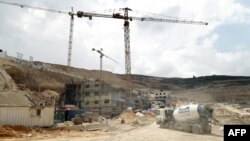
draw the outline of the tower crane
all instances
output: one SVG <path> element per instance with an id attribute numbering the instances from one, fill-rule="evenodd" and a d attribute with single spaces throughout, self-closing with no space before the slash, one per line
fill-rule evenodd
<path id="1" fill-rule="evenodd" d="M 98 49 L 92 48 L 92 51 L 95 51 L 100 54 L 100 79 L 102 79 L 102 71 L 103 59 L 102 61 L 103 57 L 105 57 L 110 60 L 116 63 L 119 63 L 117 61 L 103 53 L 103 49 L 101 48 L 102 49 Z"/>
<path id="2" fill-rule="evenodd" d="M 71 9 L 71 12 L 66 12 L 58 10 L 57 10 L 46 8 L 39 7 L 33 6 L 22 4 L 10 2 L 2 1 L 0 1 L 1 4 L 3 4 L 17 6 L 23 8 L 28 8 L 38 10 L 49 12 L 59 13 L 61 14 L 65 14 L 70 16 L 70 25 L 69 36 L 68 53 L 67 62 L 67 66 L 71 66 L 71 62 L 72 50 L 73 37 L 74 21 L 74 15 L 75 15 L 73 10 L 73 6 Z"/>
<path id="3" fill-rule="evenodd" d="M 124 20 L 124 25 L 123 23 L 124 29 L 124 36 L 125 56 L 125 73 L 127 82 L 126 85 L 129 90 L 129 95 L 131 96 L 131 69 L 131 64 L 130 43 L 130 33 L 129 22 L 135 20 L 135 21 L 148 22 L 158 22 L 171 23 L 186 24 L 207 25 L 209 24 L 207 22 L 197 21 L 187 20 L 171 19 L 163 18 L 147 17 L 143 17 L 129 16 L 128 12 L 133 10 L 127 7 L 119 9 L 124 11 L 124 13 L 122 16 L 120 13 L 106 14 L 90 12 L 77 11 L 77 13 L 71 12 L 64 12 L 56 10 L 31 6 L 27 5 L 22 5 L 22 4 L 0 1 L 0 3 L 5 4 L 17 6 L 19 6 L 22 8 L 26 7 L 27 8 L 31 8 L 39 10 L 42 10 L 50 12 L 55 12 L 65 14 L 67 14 L 71 16 L 70 30 L 70 37 L 68 53 L 68 64 L 70 67 L 71 57 L 72 44 L 73 28 L 73 22 L 75 14 L 78 18 L 87 17 L 91 20 L 93 16 L 94 17 L 110 18 Z"/>
<path id="4" fill-rule="evenodd" d="M 124 37 L 125 55 L 125 74 L 130 75 L 131 73 L 131 65 L 130 46 L 130 36 L 129 21 L 133 21 L 134 20 L 139 21 L 158 22 L 174 23 L 187 24 L 207 25 L 209 24 L 207 22 L 197 21 L 180 20 L 156 18 L 152 17 L 136 17 L 130 16 L 128 15 L 128 11 L 132 11 L 133 10 L 127 7 L 126 8 L 122 8 L 120 9 L 124 11 L 124 15 L 122 15 L 119 13 L 113 13 L 113 15 L 103 14 L 94 13 L 78 11 L 76 15 L 80 18 L 85 17 L 89 17 L 87 18 L 92 19 L 92 17 L 112 18 L 116 19 L 120 19 L 124 20 Z"/>
<path id="5" fill-rule="evenodd" d="M 207 22 L 197 21 L 186 20 L 168 19 L 161 18 L 147 17 L 140 17 L 130 16 L 129 17 L 128 12 L 133 10 L 127 7 L 126 7 L 119 9 L 124 11 L 124 15 L 122 15 L 119 13 L 113 13 L 112 15 L 106 14 L 91 13 L 89 12 L 77 11 L 76 15 L 80 18 L 85 17 L 89 17 L 87 18 L 92 19 L 92 17 L 97 17 L 108 18 L 119 19 L 124 20 L 124 25 L 123 23 L 124 29 L 124 37 L 125 55 L 125 70 L 126 86 L 128 91 L 127 93 L 129 97 L 129 100 L 131 100 L 132 90 L 131 70 L 131 63 L 130 44 L 130 33 L 129 22 L 134 20 L 144 22 L 161 22 L 170 23 L 189 24 L 204 25 L 208 25 L 208 23 Z"/>

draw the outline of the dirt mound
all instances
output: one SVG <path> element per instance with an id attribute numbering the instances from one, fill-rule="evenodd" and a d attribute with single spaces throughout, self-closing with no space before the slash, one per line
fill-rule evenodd
<path id="1" fill-rule="evenodd" d="M 4 126 L 0 126 L 0 137 L 20 137 L 24 136 L 24 135 L 29 133 L 33 131 L 32 128 L 23 126 L 21 125 L 2 125 Z"/>
<path id="2" fill-rule="evenodd" d="M 20 134 L 19 134 L 12 129 L 13 128 L 1 126 L 0 129 L 0 137 L 20 137 Z"/>
<path id="3" fill-rule="evenodd" d="M 138 112 L 136 114 L 131 110 L 127 110 L 123 112 L 119 115 L 119 119 L 120 118 L 125 120 L 125 123 L 132 123 L 134 125 L 146 125 L 150 123 L 153 123 L 155 120 L 155 115 L 154 117 L 153 113 L 149 112 L 143 113 L 145 114 Z"/>
<path id="4" fill-rule="evenodd" d="M 32 131 L 32 128 L 31 127 L 27 127 L 22 125 L 4 125 L 1 127 L 8 128 L 9 128 L 15 131 L 21 132 L 28 133 Z"/>
<path id="5" fill-rule="evenodd" d="M 0 137 L 18 137 L 17 133 L 10 128 L 6 127 L 4 127 L 0 126 Z"/>
<path id="6" fill-rule="evenodd" d="M 136 118 L 136 117 L 135 113 L 131 110 L 127 110 L 123 112 L 118 116 L 122 119 L 128 120 L 132 120 Z"/>

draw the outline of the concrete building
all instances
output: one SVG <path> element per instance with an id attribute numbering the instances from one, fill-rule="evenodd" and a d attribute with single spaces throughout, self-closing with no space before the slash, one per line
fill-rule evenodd
<path id="1" fill-rule="evenodd" d="M 125 101 L 124 90 L 118 87 L 113 86 L 98 80 L 87 80 L 87 81 L 79 83 L 72 84 L 66 84 L 66 88 L 64 93 L 61 96 L 61 108 L 64 105 L 68 104 L 77 105 L 80 109 L 84 109 L 91 112 L 98 113 L 102 115 L 106 115 L 107 116 L 113 114 L 115 115 L 120 113 L 125 107 Z"/>
<path id="2" fill-rule="evenodd" d="M 150 98 L 149 96 L 151 89 L 145 88 L 147 89 L 143 88 L 144 89 L 139 88 L 141 89 L 134 89 L 133 92 L 135 104 L 134 108 L 137 109 L 145 109 L 145 110 L 151 107 L 151 102 L 149 98 Z"/>
<path id="3" fill-rule="evenodd" d="M 166 104 L 169 99 L 169 96 L 171 92 L 170 91 L 158 90 L 152 90 L 149 94 L 149 101 L 156 102 L 161 102 L 165 104 Z"/>
<path id="4" fill-rule="evenodd" d="M 54 122 L 54 101 L 48 102 L 44 102 L 31 101 L 32 98 L 24 92 L 2 92 L 1 90 L 0 95 L 0 125 L 19 125 L 30 126 L 45 127 L 52 126 Z"/>

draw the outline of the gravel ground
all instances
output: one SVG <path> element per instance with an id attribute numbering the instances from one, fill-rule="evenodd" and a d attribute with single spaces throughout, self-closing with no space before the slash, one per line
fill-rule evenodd
<path id="1" fill-rule="evenodd" d="M 48 139 L 44 139 L 42 140 L 53 141 L 112 141 L 150 141 L 154 140 L 161 141 L 181 141 L 185 140 L 186 141 L 223 141 L 223 137 L 221 137 L 210 135 L 200 135 L 188 133 L 160 128 L 154 123 L 146 126 L 143 126 L 129 130 L 118 133 L 105 135 L 104 136 L 94 137 L 87 137 L 89 138 L 83 137 L 68 137 L 58 138 Z"/>

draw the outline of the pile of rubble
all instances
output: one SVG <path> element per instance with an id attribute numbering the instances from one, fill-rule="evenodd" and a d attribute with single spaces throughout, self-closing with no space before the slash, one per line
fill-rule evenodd
<path id="1" fill-rule="evenodd" d="M 119 115 L 120 120 L 121 119 L 124 119 L 125 121 L 130 120 L 135 120 L 136 118 L 136 114 L 131 110 L 127 110 L 123 112 Z"/>
<path id="2" fill-rule="evenodd" d="M 43 130 L 39 128 L 39 130 L 37 127 L 37 129 L 29 127 L 27 127 L 20 125 L 14 125 L 16 126 L 10 125 L 4 125 L 0 126 L 0 137 L 28 137 L 33 135 L 31 134 L 38 133 L 36 132 Z"/>
<path id="3" fill-rule="evenodd" d="M 212 128 L 211 131 L 212 134 L 223 136 L 223 125 L 237 124 L 241 125 L 242 124 L 250 124 L 250 113 L 246 111 L 245 111 L 239 107 L 233 106 L 235 105 L 218 104 L 214 106 L 213 111 L 213 118 L 211 128 Z"/>
<path id="4" fill-rule="evenodd" d="M 132 123 L 134 125 L 144 125 L 152 123 L 155 121 L 155 117 L 154 113 L 148 111 L 141 113 L 143 112 L 136 112 L 136 113 L 133 111 L 129 109 L 127 109 L 127 110 L 121 113 L 119 117 L 120 119 L 125 121 L 127 123 Z"/>
<path id="5" fill-rule="evenodd" d="M 106 132 L 99 131 L 91 132 L 82 132 L 78 130 L 73 129 L 61 128 L 46 128 L 32 127 L 28 127 L 20 125 L 4 125 L 0 126 L 0 140 L 4 139 L 15 138 L 34 138 L 32 139 L 38 138 L 40 139 L 46 137 L 46 138 L 51 137 L 51 138 L 58 137 L 66 136 L 69 137 L 80 137 L 78 136 L 85 137 L 89 137 L 96 136 L 105 135 L 108 133 Z"/>

